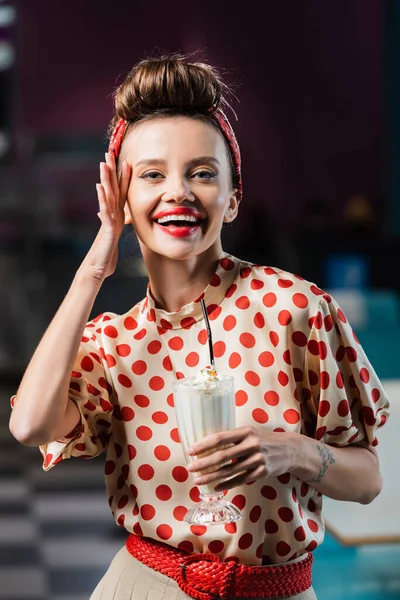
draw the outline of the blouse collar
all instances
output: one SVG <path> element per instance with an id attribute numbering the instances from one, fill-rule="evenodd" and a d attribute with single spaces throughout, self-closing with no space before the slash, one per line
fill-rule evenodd
<path id="1" fill-rule="evenodd" d="M 185 305 L 179 310 L 175 312 L 169 312 L 155 307 L 155 303 L 150 290 L 150 284 L 148 284 L 146 297 L 142 307 L 142 313 L 146 312 L 148 321 L 155 322 L 159 329 L 160 333 L 170 329 L 188 329 L 195 323 L 203 319 L 203 314 L 200 300 L 204 298 L 208 314 L 211 319 L 216 318 L 221 310 L 220 305 L 224 298 L 233 294 L 235 290 L 233 283 L 237 276 L 240 265 L 240 260 L 229 254 L 225 253 L 219 261 L 216 269 L 209 283 L 202 294 L 195 300 Z"/>

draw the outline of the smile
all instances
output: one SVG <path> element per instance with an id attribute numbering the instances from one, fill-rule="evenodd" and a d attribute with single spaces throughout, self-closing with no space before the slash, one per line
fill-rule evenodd
<path id="1" fill-rule="evenodd" d="M 200 213 L 195 209 L 184 207 L 178 207 L 174 209 L 162 211 L 153 216 L 153 221 L 166 233 L 175 237 L 185 237 L 194 235 L 199 229 L 203 220 L 204 220 Z"/>

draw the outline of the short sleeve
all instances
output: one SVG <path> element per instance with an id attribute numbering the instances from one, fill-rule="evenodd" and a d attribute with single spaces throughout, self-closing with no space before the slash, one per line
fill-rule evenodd
<path id="1" fill-rule="evenodd" d="M 313 318 L 306 350 L 303 377 L 303 384 L 306 404 L 311 421 L 308 434 L 329 444 L 341 446 L 352 444 L 367 443 L 374 446 L 378 443 L 376 436 L 377 429 L 385 423 L 389 415 L 389 402 L 381 383 L 343 312 L 334 298 L 326 293 L 321 299 L 317 313 Z"/>
<path id="2" fill-rule="evenodd" d="M 48 470 L 59 462 L 71 457 L 94 458 L 106 450 L 111 433 L 113 408 L 112 399 L 113 390 L 107 378 L 107 364 L 97 343 L 96 329 L 100 324 L 101 315 L 86 325 L 71 376 L 69 391 L 69 398 L 77 405 L 80 415 L 80 421 L 77 426 L 69 435 L 62 439 L 55 441 L 39 447 L 43 457 L 43 469 Z"/>

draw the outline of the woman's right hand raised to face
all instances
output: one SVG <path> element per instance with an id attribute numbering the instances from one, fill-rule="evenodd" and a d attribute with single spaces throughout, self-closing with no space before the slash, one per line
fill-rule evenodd
<path id="1" fill-rule="evenodd" d="M 115 159 L 113 155 L 106 153 L 106 163 L 100 163 L 100 183 L 96 184 L 99 206 L 98 216 L 101 222 L 101 227 L 88 253 L 83 262 L 82 267 L 97 281 L 101 283 L 115 271 L 118 258 L 118 243 L 122 233 L 125 219 L 124 211 L 131 175 L 131 166 L 124 161 L 118 181 Z"/>

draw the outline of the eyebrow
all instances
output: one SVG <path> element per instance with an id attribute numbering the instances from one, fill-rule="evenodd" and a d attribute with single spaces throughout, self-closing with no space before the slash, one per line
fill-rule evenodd
<path id="1" fill-rule="evenodd" d="M 187 161 L 186 166 L 195 166 L 199 164 L 206 163 L 213 163 L 217 166 L 221 165 L 219 162 L 214 156 L 199 156 Z M 167 161 L 161 158 L 151 158 L 149 159 L 142 159 L 136 163 L 135 168 L 142 166 L 159 165 L 165 165 Z"/>

